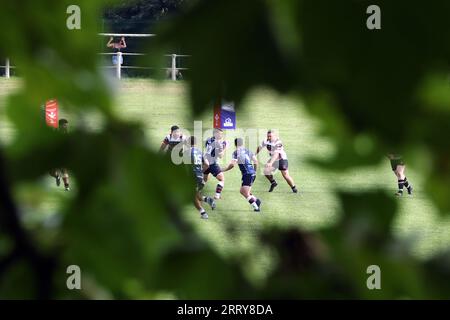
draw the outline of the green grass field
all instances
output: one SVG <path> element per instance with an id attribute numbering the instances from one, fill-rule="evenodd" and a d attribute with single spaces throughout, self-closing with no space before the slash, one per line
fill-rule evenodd
<path id="1" fill-rule="evenodd" d="M 254 282 L 258 283 L 272 267 L 275 260 L 271 252 L 258 246 L 255 231 L 268 225 L 291 226 L 312 230 L 334 223 L 339 217 L 340 203 L 332 191 L 336 189 L 359 190 L 382 188 L 394 195 L 396 182 L 387 159 L 377 165 L 340 173 L 324 172 L 308 163 L 308 157 L 327 158 L 333 154 L 334 149 L 331 143 L 318 135 L 319 125 L 305 110 L 300 101 L 277 94 L 270 90 L 260 89 L 250 94 L 237 111 L 237 127 L 261 129 L 262 134 L 268 128 L 278 129 L 288 155 L 290 172 L 300 190 L 300 194 L 293 194 L 278 172 L 276 176 L 279 186 L 273 193 L 267 193 L 268 183 L 263 175 L 258 175 L 252 192 L 263 200 L 263 213 L 255 214 L 249 205 L 239 193 L 240 175 L 238 167 L 227 173 L 223 197 L 218 203 L 218 208 L 211 213 L 208 221 L 201 220 L 195 208 L 188 206 L 185 210 L 185 218 L 224 256 L 242 256 L 247 258 L 245 271 Z M 175 124 L 192 130 L 193 120 L 190 115 L 186 85 L 181 82 L 167 82 L 159 83 L 149 80 L 122 80 L 119 94 L 116 98 L 115 108 L 122 117 L 143 122 L 149 145 L 156 150 L 171 126 Z M 443 220 L 432 203 L 423 195 L 421 186 L 423 178 L 419 173 L 407 169 L 407 175 L 415 188 L 415 196 L 399 198 L 400 208 L 393 227 L 396 236 L 415 239 L 412 249 L 415 255 L 425 258 L 445 248 L 450 241 L 450 219 Z M 36 195 L 42 195 L 42 199 L 24 199 L 25 207 L 33 207 L 43 215 L 57 212 L 61 199 L 66 196 L 61 189 L 56 189 L 51 178 L 43 175 L 41 187 L 43 191 L 36 190 Z M 14 130 L 4 115 L 5 97 L 21 85 L 17 79 L 0 79 L 0 142 L 4 144 L 12 143 Z M 203 129 L 212 129 L 212 112 L 195 118 L 203 121 Z M 204 193 L 212 194 L 216 184 L 215 179 L 210 179 Z M 95 129 L 101 125 L 101 118 L 95 116 L 88 124 Z M 223 226 L 230 222 L 238 227 L 231 235 Z M 269 158 L 266 150 L 258 157 L 262 164 Z M 227 140 L 233 141 L 235 133 L 227 131 Z M 222 166 L 231 158 L 229 151 Z"/>

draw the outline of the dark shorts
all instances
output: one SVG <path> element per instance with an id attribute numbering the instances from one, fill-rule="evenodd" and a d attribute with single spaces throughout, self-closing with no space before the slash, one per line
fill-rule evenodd
<path id="1" fill-rule="evenodd" d="M 281 159 L 276 161 L 275 161 L 272 166 L 274 169 L 278 169 L 282 171 L 288 170 L 288 160 L 286 159 Z"/>
<path id="2" fill-rule="evenodd" d="M 217 164 L 211 164 L 206 171 L 202 172 L 205 174 L 209 174 L 210 173 L 215 177 L 222 172 L 220 166 Z"/>
<path id="3" fill-rule="evenodd" d="M 52 176 L 55 177 L 59 175 L 60 176 L 67 176 L 68 174 L 68 173 L 67 169 L 63 168 L 56 168 L 58 169 L 53 169 L 48 173 Z"/>
<path id="4" fill-rule="evenodd" d="M 244 174 L 242 177 L 242 186 L 247 186 L 251 187 L 254 182 L 256 178 L 256 174 Z"/>
<path id="5" fill-rule="evenodd" d="M 393 171 L 396 171 L 398 165 L 404 165 L 404 163 L 402 159 L 393 159 L 391 160 L 390 161 L 391 167 Z"/>

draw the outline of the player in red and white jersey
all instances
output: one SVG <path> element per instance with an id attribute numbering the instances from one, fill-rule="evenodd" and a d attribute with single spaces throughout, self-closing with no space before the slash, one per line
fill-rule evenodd
<path id="1" fill-rule="evenodd" d="M 273 176 L 273 172 L 277 169 L 279 169 L 283 177 L 289 185 L 294 193 L 297 193 L 298 191 L 292 178 L 289 174 L 288 167 L 288 162 L 287 155 L 284 149 L 282 141 L 281 141 L 273 130 L 269 130 L 267 133 L 267 139 L 263 141 L 257 149 L 256 154 L 258 154 L 262 149 L 267 148 L 270 156 L 271 157 L 265 166 L 264 173 L 266 177 L 270 182 L 271 184 L 269 192 L 272 192 L 277 185 L 278 185 Z"/>
<path id="2" fill-rule="evenodd" d="M 185 139 L 179 127 L 175 125 L 171 127 L 170 135 L 169 133 L 163 140 L 160 147 L 160 151 L 162 152 L 166 151 L 171 152 L 174 148 L 176 146 L 185 140 Z"/>

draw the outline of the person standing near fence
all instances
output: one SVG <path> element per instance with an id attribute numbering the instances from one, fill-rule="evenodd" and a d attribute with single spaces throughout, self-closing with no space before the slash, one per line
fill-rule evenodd
<path id="1" fill-rule="evenodd" d="M 121 38 L 118 42 L 114 42 L 114 38 L 112 37 L 110 37 L 110 39 L 107 44 L 107 47 L 113 49 L 115 53 L 117 53 L 121 51 L 121 49 L 123 49 L 127 47 L 125 39 L 125 37 L 121 37 Z M 117 59 L 117 54 L 112 56 L 112 61 L 115 66 L 118 63 L 123 64 L 123 60 L 122 55 L 119 62 Z"/>

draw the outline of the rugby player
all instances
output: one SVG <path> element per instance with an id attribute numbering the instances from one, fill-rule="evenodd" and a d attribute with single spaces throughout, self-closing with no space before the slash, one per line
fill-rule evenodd
<path id="1" fill-rule="evenodd" d="M 395 154 L 392 153 L 387 155 L 390 160 L 391 167 L 398 180 L 398 191 L 394 194 L 397 196 L 402 196 L 403 194 L 403 188 L 406 187 L 408 194 L 411 195 L 413 190 L 412 186 L 407 179 L 404 172 L 405 172 L 405 164 L 403 161 L 402 156 Z"/>
<path id="2" fill-rule="evenodd" d="M 218 158 L 222 158 L 224 154 L 227 147 L 227 142 L 223 138 L 223 130 L 215 128 L 213 133 L 213 137 L 206 140 L 205 147 L 205 156 L 209 163 L 208 169 L 204 171 L 204 180 L 206 184 L 210 173 L 218 180 L 218 182 L 214 199 L 221 199 L 221 193 L 224 187 L 224 183 L 225 179 L 220 167 L 217 163 Z"/>
<path id="3" fill-rule="evenodd" d="M 251 189 L 256 177 L 256 171 L 258 163 L 256 156 L 252 154 L 249 150 L 244 147 L 243 138 L 236 138 L 234 142 L 237 149 L 233 153 L 231 163 L 225 168 L 221 171 L 224 172 L 231 170 L 237 163 L 242 174 L 242 184 L 240 190 L 241 195 L 247 200 L 256 212 L 259 212 L 261 207 L 261 200 L 252 195 Z"/>
<path id="4" fill-rule="evenodd" d="M 175 146 L 184 141 L 184 137 L 180 129 L 177 125 L 173 125 L 170 130 L 170 132 L 163 140 L 160 147 L 160 152 L 171 152 Z"/>
<path id="5" fill-rule="evenodd" d="M 267 133 L 267 139 L 263 141 L 256 151 L 256 156 L 262 149 L 267 148 L 268 151 L 271 158 L 269 160 L 265 165 L 264 174 L 271 184 L 269 192 L 272 192 L 277 185 L 278 185 L 273 176 L 273 172 L 277 169 L 279 169 L 283 177 L 289 185 L 294 193 L 297 193 L 298 191 L 292 178 L 289 174 L 288 167 L 288 161 L 286 152 L 284 150 L 283 144 L 274 131 L 275 130 L 269 130 Z"/>
<path id="6" fill-rule="evenodd" d="M 205 210 L 202 206 L 201 202 L 203 201 L 208 203 L 213 211 L 216 206 L 214 200 L 210 197 L 206 196 L 202 196 L 201 192 L 205 184 L 203 177 L 203 166 L 209 166 L 208 162 L 203 156 L 202 151 L 196 148 L 196 138 L 192 135 L 187 142 L 190 143 L 190 151 L 191 161 L 194 177 L 196 181 L 196 192 L 194 200 L 194 205 L 199 211 L 202 219 L 208 219 L 208 215 Z"/>
<path id="7" fill-rule="evenodd" d="M 62 178 L 64 185 L 65 191 L 70 191 L 69 179 L 69 175 L 67 169 L 63 168 L 57 168 L 59 169 L 54 169 L 50 171 L 50 175 L 56 179 L 56 185 L 59 187 L 61 183 L 61 178 Z M 58 131 L 64 134 L 68 132 L 68 120 L 66 119 L 60 119 L 58 122 Z"/>

